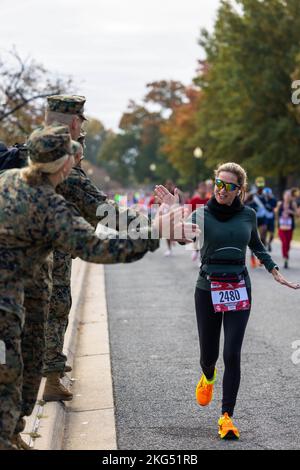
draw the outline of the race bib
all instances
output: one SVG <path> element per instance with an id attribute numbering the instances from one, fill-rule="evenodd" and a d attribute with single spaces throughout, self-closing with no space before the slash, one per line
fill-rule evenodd
<path id="1" fill-rule="evenodd" d="M 250 304 L 246 287 L 245 281 L 244 279 L 237 283 L 223 282 L 211 282 L 211 295 L 215 313 L 236 310 L 234 311 L 242 310 L 246 310 L 250 309 Z"/>

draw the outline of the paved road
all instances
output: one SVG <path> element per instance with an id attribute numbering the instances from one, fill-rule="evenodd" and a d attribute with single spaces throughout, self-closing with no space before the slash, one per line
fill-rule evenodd
<path id="1" fill-rule="evenodd" d="M 294 365 L 291 359 L 293 341 L 300 340 L 300 291 L 293 291 L 276 284 L 264 268 L 258 268 L 252 274 L 254 301 L 243 349 L 242 380 L 235 415 L 235 419 L 241 431 L 241 439 L 237 442 L 220 442 L 217 433 L 217 422 L 220 412 L 223 365 L 221 356 L 218 363 L 218 378 L 214 401 L 206 408 L 198 407 L 194 399 L 194 389 L 199 377 L 199 350 L 193 301 L 193 293 L 198 270 L 183 247 L 176 246 L 174 257 L 163 258 L 164 241 L 163 248 L 132 265 L 106 267 L 106 281 L 109 321 L 118 445 L 119 449 L 171 450 L 222 449 L 300 449 L 300 365 Z M 300 280 L 300 249 L 293 249 L 291 268 L 287 272 L 289 279 Z M 274 259 L 280 263 L 278 244 L 274 252 Z"/>

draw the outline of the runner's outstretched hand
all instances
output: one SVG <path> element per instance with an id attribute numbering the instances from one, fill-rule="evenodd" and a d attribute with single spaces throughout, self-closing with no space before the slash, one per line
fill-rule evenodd
<path id="1" fill-rule="evenodd" d="M 293 283 L 286 280 L 279 271 L 274 268 L 271 272 L 275 280 L 281 284 L 293 289 L 300 289 L 300 284 L 298 283 Z"/>

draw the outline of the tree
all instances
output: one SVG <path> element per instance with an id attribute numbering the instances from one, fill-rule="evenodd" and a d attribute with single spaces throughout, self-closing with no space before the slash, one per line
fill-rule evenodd
<path id="1" fill-rule="evenodd" d="M 156 165 L 157 161 L 157 155 L 159 143 L 159 128 L 161 120 L 160 114 L 156 112 L 151 112 L 143 106 L 131 101 L 127 110 L 121 118 L 119 126 L 125 135 L 132 137 L 130 141 L 134 144 L 135 158 L 133 162 L 134 168 L 134 174 L 137 181 L 142 182 L 153 181 L 155 177 L 151 169 L 151 165 Z"/>
<path id="2" fill-rule="evenodd" d="M 111 178 L 121 183 L 125 187 L 135 183 L 134 172 L 134 167 L 137 151 L 135 147 L 136 142 L 133 136 L 129 134 L 117 134 L 111 131 L 108 131 L 97 159 L 97 164 L 105 168 Z"/>
<path id="3" fill-rule="evenodd" d="M 105 168 L 110 172 L 111 176 L 117 179 L 125 185 L 138 183 L 151 184 L 162 181 L 166 178 L 173 178 L 178 174 L 172 167 L 161 153 L 160 148 L 161 130 L 160 132 L 161 125 L 164 120 L 160 111 L 150 111 L 145 105 L 130 101 L 127 109 L 120 120 L 119 127 L 120 130 L 118 134 L 110 135 L 108 139 L 104 144 L 98 159 L 99 162 L 107 161 L 110 164 Z"/>
<path id="4" fill-rule="evenodd" d="M 297 53 L 300 42 L 300 2 L 296 0 L 237 0 L 236 2 L 222 1 L 213 33 L 209 35 L 206 30 L 201 33 L 200 44 L 205 50 L 208 64 L 205 71 L 194 81 L 202 88 L 203 96 L 197 115 L 197 139 L 202 145 L 207 164 L 211 167 L 222 161 L 234 161 L 242 163 L 252 175 L 262 174 L 275 177 L 283 185 L 287 176 L 300 170 L 299 150 L 300 140 L 300 129 L 295 116 L 290 106 L 291 98 L 291 76 L 295 70 Z"/>
<path id="5" fill-rule="evenodd" d="M 195 138 L 197 129 L 196 114 L 201 105 L 201 93 L 198 88 L 192 86 L 185 89 L 185 97 L 184 101 L 174 109 L 169 119 L 163 124 L 161 129 L 162 135 L 162 147 L 161 149 L 163 153 L 178 172 L 180 176 L 180 183 L 184 185 L 195 185 L 201 180 L 209 176 L 209 172 L 205 166 L 202 160 L 199 160 L 194 157 L 194 150 L 199 144 Z"/>
<path id="6" fill-rule="evenodd" d="M 145 103 L 153 103 L 160 106 L 161 110 L 174 110 L 178 106 L 182 104 L 186 98 L 186 88 L 181 82 L 172 80 L 169 81 L 163 80 L 159 81 L 155 81 L 147 84 L 148 92 L 145 97 L 144 100 Z"/>
<path id="7" fill-rule="evenodd" d="M 17 142 L 23 142 L 33 129 L 43 121 L 43 114 L 45 103 L 45 98 L 50 95 L 68 92 L 69 95 L 75 90 L 71 79 L 63 79 L 54 77 L 40 64 L 31 59 L 22 59 L 15 49 L 4 56 L 0 56 L 0 120 L 1 124 L 0 133 L 0 140 L 3 140 L 7 145 Z"/>

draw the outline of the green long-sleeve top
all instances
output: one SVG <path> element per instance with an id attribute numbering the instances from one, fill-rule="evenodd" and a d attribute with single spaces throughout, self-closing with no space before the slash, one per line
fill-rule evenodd
<path id="1" fill-rule="evenodd" d="M 242 210 L 236 213 L 233 217 L 226 221 L 220 221 L 211 213 L 207 207 L 195 211 L 191 214 L 190 218 L 192 222 L 198 224 L 203 233 L 202 234 L 203 244 L 200 250 L 203 268 L 208 268 L 211 272 L 234 273 L 239 273 L 244 268 L 239 265 L 214 264 L 205 265 L 205 260 L 208 259 L 236 260 L 245 259 L 246 255 L 247 246 L 254 252 L 257 257 L 264 265 L 269 272 L 277 265 L 267 252 L 258 235 L 256 213 L 252 208 L 245 206 Z M 206 290 L 210 290 L 210 282 L 204 277 L 199 274 L 196 287 Z M 246 286 L 251 288 L 250 278 L 248 273 L 245 278 Z"/>

